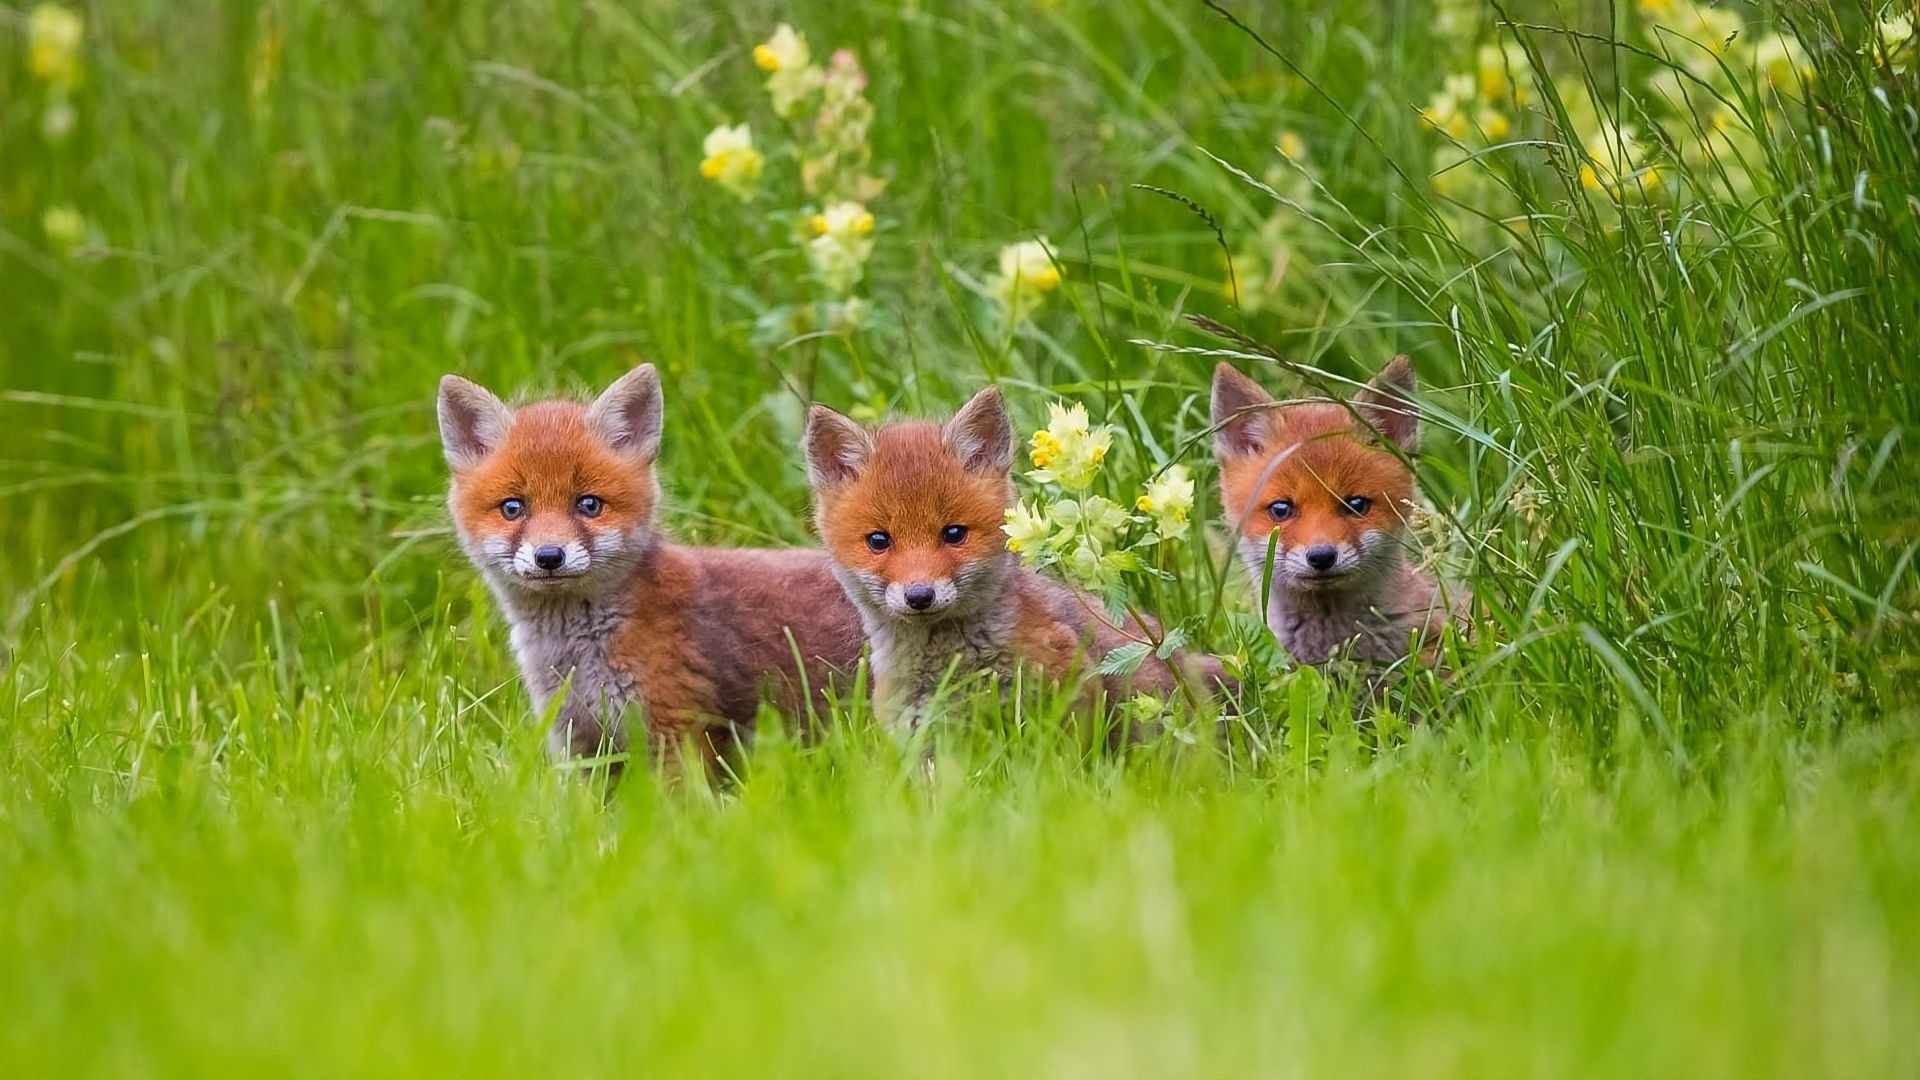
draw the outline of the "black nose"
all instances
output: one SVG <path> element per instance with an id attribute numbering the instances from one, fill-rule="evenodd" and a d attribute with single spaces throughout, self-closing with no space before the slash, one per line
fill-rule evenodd
<path id="1" fill-rule="evenodd" d="M 561 547 L 550 545 L 538 547 L 533 556 L 536 566 L 541 569 L 550 571 L 559 569 L 565 561 L 565 555 Z"/>
<path id="2" fill-rule="evenodd" d="M 931 586 L 923 584 L 915 584 L 909 586 L 905 589 L 904 596 L 905 601 L 910 608 L 917 611 L 923 611 L 927 609 L 933 604 L 935 597 L 935 591 Z"/>
<path id="3" fill-rule="evenodd" d="M 1338 554 L 1336 548 L 1330 545 L 1318 545 L 1308 548 L 1304 555 L 1309 566 L 1315 570 L 1324 571 L 1333 567 L 1337 560 Z"/>

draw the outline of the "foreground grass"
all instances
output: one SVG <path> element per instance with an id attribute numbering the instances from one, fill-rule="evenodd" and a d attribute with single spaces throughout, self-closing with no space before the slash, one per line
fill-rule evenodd
<path id="1" fill-rule="evenodd" d="M 1086 763 L 1043 735 L 953 742 L 930 784 L 888 746 L 844 733 L 813 749 L 771 740 L 724 798 L 631 783 L 613 806 L 542 768 L 521 728 L 453 717 L 465 690 L 457 661 L 401 682 L 396 711 L 377 687 L 282 701 L 263 670 L 234 689 L 264 713 L 216 728 L 163 705 L 175 678 L 150 654 L 140 727 L 83 737 L 74 718 L 109 713 L 107 671 L 74 669 L 43 692 L 13 683 L 0 867 L 0 1057 L 16 1075 L 136 1074 L 545 1075 L 628 1069 L 664 1074 L 842 1076 L 1583 1075 L 1900 1076 L 1920 1064 L 1908 1033 L 1920 1015 L 1920 733 L 1909 724 L 1838 738 L 1742 730 L 1688 776 L 1651 745 L 1628 743 L 1605 768 L 1557 731 L 1431 731 L 1376 757 L 1327 730 L 1305 751 L 1237 763 L 1189 748 Z"/>
<path id="2" fill-rule="evenodd" d="M 90 9 L 71 131 L 47 134 L 51 89 L 27 72 L 23 13 L 0 13 L 0 549 L 0 1070 L 12 1075 L 739 1073 L 798 1075 L 1322 1075 L 1913 1076 L 1920 1009 L 1920 579 L 1913 432 L 1920 423 L 1920 234 L 1912 88 L 1862 53 L 1864 5 L 1739 6 L 1754 32 L 1791 22 L 1819 69 L 1812 91 L 1788 103 L 1732 93 L 1737 115 L 1783 125 L 1713 198 L 1613 204 L 1586 191 L 1557 117 L 1673 65 L 1625 8 L 1529 7 L 1524 46 L 1555 75 L 1464 189 L 1414 111 L 1496 31 L 1449 40 L 1430 11 L 1395 3 L 1244 5 L 1244 31 L 1197 3 L 731 4 L 124 3 Z M 930 783 L 849 707 L 817 747 L 768 740 L 728 791 L 659 791 L 642 776 L 609 805 L 545 765 L 495 614 L 446 538 L 430 394 L 447 369 L 508 389 L 599 386 L 643 358 L 666 373 L 668 527 L 690 540 L 807 543 L 797 424 L 806 397 L 877 410 L 946 410 L 993 377 L 1025 420 L 1070 397 L 1125 431 L 1111 468 L 1128 485 L 1169 459 L 1206 471 L 1205 378 L 1223 347 L 1280 393 L 1307 393 L 1411 351 L 1427 388 L 1422 484 L 1452 521 L 1425 537 L 1480 598 L 1480 632 L 1413 695 L 1422 727 L 1353 723 L 1347 686 L 1276 668 L 1229 731 L 1092 761 L 1031 713 L 957 727 Z M 748 207 L 698 178 L 701 135 L 724 120 L 776 133 L 747 50 L 780 20 L 859 51 L 872 77 L 875 167 L 886 174 L 863 333 L 765 339 L 759 321 L 807 292 L 790 234 L 793 162 L 768 162 L 768 198 Z M 1143 603 L 1211 648 L 1260 654 L 1204 495 L 1193 536 Z M 1067 281 L 1030 324 L 1006 334 L 977 288 L 1002 244 L 1050 235 Z M 1197 332 L 1192 312 L 1245 332 Z"/>

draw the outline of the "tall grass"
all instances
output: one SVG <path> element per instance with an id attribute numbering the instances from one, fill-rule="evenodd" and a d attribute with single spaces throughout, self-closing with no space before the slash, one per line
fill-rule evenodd
<path id="1" fill-rule="evenodd" d="M 1915 1068 L 1915 714 L 1920 632 L 1913 427 L 1920 414 L 1920 167 L 1913 78 L 1863 46 L 1877 13 L 1845 3 L 1736 8 L 1805 42 L 1817 74 L 1786 98 L 1731 78 L 1727 107 L 1776 131 L 1736 165 L 1670 166 L 1713 198 L 1610 201 L 1582 189 L 1578 97 L 1630 122 L 1640 86 L 1693 56 L 1626 7 L 1507 6 L 1504 30 L 1538 71 L 1527 129 L 1433 179 L 1444 141 L 1414 109 L 1470 57 L 1417 5 L 1102 3 L 161 4 L 136 0 L 91 8 L 72 133 L 43 133 L 49 91 L 26 70 L 26 11 L 0 12 L 0 539 L 0 726 L 0 1060 L 16 1073 L 700 1071 L 775 1073 L 1905 1075 Z M 448 541 L 431 388 L 450 369 L 508 391 L 584 391 L 647 359 L 666 379 L 668 527 L 721 544 L 809 542 L 797 439 L 803 399 L 939 413 L 994 377 L 1025 421 L 1066 396 L 1123 428 L 1122 484 L 1174 459 L 1208 470 L 1207 373 L 1226 354 L 1283 395 L 1337 391 L 1404 350 L 1421 372 L 1430 542 L 1477 596 L 1478 630 L 1413 690 L 1417 729 L 1356 715 L 1342 679 L 1276 669 L 1223 740 L 1196 731 L 1123 760 L 1088 756 L 1034 712 L 978 702 L 929 782 L 851 706 L 821 746 L 768 737 L 728 792 L 662 792 L 640 777 L 608 808 L 547 770 L 490 601 Z M 723 118 L 770 126 L 748 50 L 780 20 L 862 54 L 883 169 L 869 331 L 764 343 L 754 323 L 805 271 L 780 228 L 697 179 L 700 137 Z M 1258 648 L 1250 599 L 1211 519 L 1149 604 L 1221 651 Z M 1031 324 L 1007 334 L 977 289 L 1003 243 L 1047 235 L 1068 280 Z M 82 214 L 88 235 L 67 250 L 44 227 L 53 207 Z M 1290 164 L 1272 149 L 1284 129 L 1305 147 Z"/>

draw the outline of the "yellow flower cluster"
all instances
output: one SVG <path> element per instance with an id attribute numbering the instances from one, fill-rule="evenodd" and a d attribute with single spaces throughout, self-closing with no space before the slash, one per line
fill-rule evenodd
<path id="1" fill-rule="evenodd" d="M 1109 425 L 1091 423 L 1084 405 L 1050 404 L 1048 425 L 1032 434 L 1028 449 L 1034 468 L 1026 477 L 1050 490 L 1037 500 L 1019 502 L 1007 512 L 1002 528 L 1009 549 L 1029 565 L 1056 567 L 1073 582 L 1104 597 L 1114 595 L 1126 575 L 1143 567 L 1138 551 L 1185 536 L 1194 498 L 1194 483 L 1187 467 L 1171 464 L 1156 474 L 1133 500 L 1132 509 L 1093 490 L 1113 445 L 1115 430 Z"/>
<path id="2" fill-rule="evenodd" d="M 1440 89 L 1420 112 L 1422 122 L 1458 141 L 1465 141 L 1476 134 L 1490 142 L 1501 140 L 1512 132 L 1514 115 L 1531 102 L 1531 66 L 1524 48 L 1510 41 L 1502 45 L 1486 44 L 1476 51 L 1474 72 L 1447 75 Z"/>
<path id="3" fill-rule="evenodd" d="M 757 66 L 768 74 L 766 85 L 775 112 L 782 117 L 789 117 L 798 105 L 820 87 L 825 78 L 822 70 L 811 62 L 811 54 L 805 38 L 787 23 L 781 23 L 768 41 L 754 47 L 753 57 Z"/>
<path id="4" fill-rule="evenodd" d="M 1034 433 L 1030 445 L 1030 456 L 1036 469 L 1027 475 L 1039 483 L 1054 483 L 1068 491 L 1080 491 L 1090 487 L 1112 446 L 1114 430 L 1110 425 L 1091 425 L 1085 405 L 1076 403 L 1070 409 L 1055 403 L 1049 405 L 1049 425 Z"/>
<path id="5" fill-rule="evenodd" d="M 805 220 L 804 229 L 809 235 L 805 247 L 808 262 L 816 278 L 831 293 L 843 296 L 851 292 L 864 275 L 864 268 L 873 251 L 874 217 L 862 203 L 847 201 L 832 204 Z"/>
<path id="6" fill-rule="evenodd" d="M 1153 522 L 1156 539 L 1172 539 L 1184 535 L 1193 503 L 1195 486 L 1188 469 L 1182 465 L 1175 464 L 1167 467 L 1150 480 L 1136 502 L 1136 509 L 1148 515 Z"/>
<path id="7" fill-rule="evenodd" d="M 1817 74 L 1807 49 L 1795 38 L 1778 32 L 1751 33 L 1737 11 L 1700 0 L 1636 0 L 1635 8 L 1652 53 L 1668 60 L 1665 68 L 1624 87 L 1625 115 L 1610 115 L 1577 77 L 1554 83 L 1570 129 L 1560 130 L 1560 116 L 1529 108 L 1536 76 L 1519 42 L 1478 46 L 1472 71 L 1450 74 L 1419 113 L 1425 125 L 1450 137 L 1435 150 L 1432 185 L 1438 193 L 1473 203 L 1482 215 L 1510 196 L 1507 186 L 1483 182 L 1492 158 L 1475 157 L 1474 149 L 1512 136 L 1523 123 L 1550 139 L 1567 139 L 1578 151 L 1573 168 L 1581 190 L 1615 205 L 1633 200 L 1750 195 L 1766 176 L 1749 173 L 1749 163 L 1763 159 L 1761 143 L 1780 98 L 1796 97 Z M 1758 100 L 1760 109 L 1742 111 L 1735 103 Z M 1672 148 L 1664 161 L 1658 150 Z"/>
<path id="8" fill-rule="evenodd" d="M 1009 327 L 1025 320 L 1044 303 L 1046 296 L 1060 286 L 1062 278 L 1046 239 L 1042 238 L 1006 246 L 1000 251 L 998 272 L 989 276 L 986 282 L 987 293 L 999 307 Z"/>
<path id="9" fill-rule="evenodd" d="M 824 327 L 848 334 L 864 324 L 872 304 L 853 295 L 875 248 L 876 220 L 868 205 L 883 193 L 885 182 L 866 173 L 872 161 L 868 137 L 874 110 L 865 96 L 867 77 L 851 49 L 837 49 L 824 67 L 817 63 L 805 36 L 788 23 L 780 23 L 769 38 L 752 49 L 753 63 L 767 75 L 765 86 L 773 112 L 792 123 L 779 126 L 794 133 L 791 146 L 777 146 L 771 151 L 777 160 L 794 159 L 807 203 L 775 219 L 788 228 L 811 272 L 806 280 L 816 286 L 811 301 L 767 307 L 755 318 L 756 341 L 784 341 Z M 699 175 L 746 201 L 755 198 L 766 172 L 767 156 L 756 143 L 749 123 L 717 125 L 704 139 Z"/>

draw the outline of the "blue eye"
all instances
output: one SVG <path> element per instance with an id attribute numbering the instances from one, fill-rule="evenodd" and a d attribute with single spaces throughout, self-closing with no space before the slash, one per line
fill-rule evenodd
<path id="1" fill-rule="evenodd" d="M 1366 515 L 1372 505 L 1372 500 L 1364 496 L 1349 496 L 1343 500 L 1343 504 L 1348 513 L 1356 517 Z"/>
<path id="2" fill-rule="evenodd" d="M 966 541 L 969 531 L 965 525 L 955 525 L 945 526 L 941 535 L 943 542 L 949 545 L 958 546 Z"/>
<path id="3" fill-rule="evenodd" d="M 592 518 L 599 516 L 604 508 L 604 502 L 600 497 L 591 495 L 583 495 L 576 499 L 575 507 L 577 512 L 583 517 Z"/>
<path id="4" fill-rule="evenodd" d="M 866 536 L 866 543 L 870 550 L 876 554 L 883 553 L 890 549 L 892 541 L 889 533 L 882 531 L 875 531 Z"/>
<path id="5" fill-rule="evenodd" d="M 517 498 L 508 498 L 501 503 L 499 509 L 502 516 L 505 520 L 512 521 L 518 520 L 525 515 L 526 509 L 524 501 Z"/>
<path id="6" fill-rule="evenodd" d="M 1295 514 L 1294 504 L 1289 500 L 1282 499 L 1275 501 L 1268 506 L 1268 512 L 1274 521 L 1283 521 L 1292 518 Z"/>

